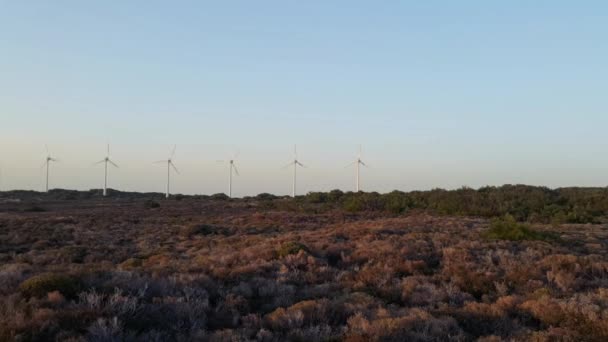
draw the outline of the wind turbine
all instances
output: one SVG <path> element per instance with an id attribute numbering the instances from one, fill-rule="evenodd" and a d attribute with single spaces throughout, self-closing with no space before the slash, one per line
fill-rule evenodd
<path id="1" fill-rule="evenodd" d="M 156 163 L 167 163 L 167 177 L 166 194 L 166 198 L 169 198 L 170 192 L 170 171 L 172 167 L 175 171 L 175 172 L 179 174 L 178 170 L 175 166 L 172 161 L 172 159 L 175 153 L 176 147 L 176 145 L 174 145 L 173 149 L 168 159 L 155 162 Z"/>
<path id="2" fill-rule="evenodd" d="M 47 167 L 46 168 L 46 181 L 45 192 L 49 192 L 49 175 L 50 163 L 53 162 L 58 162 L 59 160 L 52 157 L 50 153 L 47 145 L 45 143 L 45 147 L 47 154 L 47 156 L 41 168 Z"/>
<path id="3" fill-rule="evenodd" d="M 360 192 L 360 166 L 362 165 L 366 167 L 369 167 L 362 161 L 361 156 L 361 145 L 359 145 L 359 151 L 356 160 L 345 167 L 348 167 L 354 165 L 355 165 L 356 173 L 356 180 L 355 184 L 356 192 Z"/>
<path id="4" fill-rule="evenodd" d="M 107 152 L 106 157 L 102 160 L 94 164 L 94 165 L 98 165 L 99 164 L 104 163 L 104 181 L 103 196 L 105 197 L 107 194 L 107 189 L 108 163 L 109 163 L 116 168 L 118 168 L 118 165 L 113 162 L 109 157 L 110 150 L 109 143 L 107 146 Z"/>
<path id="5" fill-rule="evenodd" d="M 236 175 L 239 176 L 239 173 L 235 163 L 236 157 L 238 156 L 238 152 L 234 154 L 232 158 L 228 160 L 229 166 L 229 175 L 228 194 L 229 198 L 232 198 L 232 184 L 233 170 Z M 226 161 L 222 160 L 218 160 L 218 162 L 222 163 Z"/>
<path id="6" fill-rule="evenodd" d="M 297 158 L 297 149 L 295 144 L 294 147 L 294 160 L 283 167 L 286 168 L 292 165 L 293 165 L 293 176 L 292 193 L 292 197 L 296 197 L 296 186 L 297 180 L 296 182 L 297 170 L 298 166 L 306 168 L 306 166 L 299 162 Z"/>

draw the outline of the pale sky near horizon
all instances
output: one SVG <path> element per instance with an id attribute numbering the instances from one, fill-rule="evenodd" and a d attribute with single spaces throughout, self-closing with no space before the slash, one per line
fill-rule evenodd
<path id="1" fill-rule="evenodd" d="M 164 168 L 151 162 L 167 157 L 172 145 L 177 144 L 175 162 L 182 174 L 173 176 L 174 192 L 207 194 L 227 191 L 227 166 L 215 162 L 240 150 L 238 165 L 241 176 L 234 179 L 235 196 L 263 193 L 289 194 L 291 187 L 291 171 L 282 168 L 292 157 L 293 144 L 298 143 L 299 159 L 309 167 L 298 171 L 298 192 L 354 188 L 354 169 L 343 167 L 354 159 L 358 143 L 363 145 L 363 158 L 372 167 L 362 170 L 362 189 L 380 191 L 409 190 L 522 183 L 551 186 L 606 186 L 608 182 L 608 95 L 608 3 L 604 1 L 226 1 L 0 1 L 0 189 L 43 189 L 44 143 L 61 162 L 51 166 L 51 187 L 78 189 L 101 188 L 104 169 L 90 165 L 104 157 L 106 141 L 112 144 L 112 157 L 121 167 L 110 172 L 110 187 L 134 191 L 164 191 Z"/>

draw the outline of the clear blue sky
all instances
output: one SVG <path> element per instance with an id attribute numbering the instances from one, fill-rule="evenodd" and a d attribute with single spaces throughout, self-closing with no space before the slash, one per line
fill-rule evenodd
<path id="1" fill-rule="evenodd" d="M 215 162 L 238 149 L 241 177 L 235 179 L 235 194 L 242 195 L 262 192 L 289 193 L 291 172 L 280 168 L 291 158 L 292 144 L 298 143 L 302 161 L 310 166 L 300 172 L 300 191 L 353 188 L 354 171 L 343 167 L 354 157 L 357 144 L 364 144 L 364 158 L 372 167 L 363 171 L 363 189 L 383 191 L 526 183 L 555 187 L 572 185 L 601 186 L 608 184 L 608 4 L 604 1 L 138 1 L 0 1 L 0 164 L 3 189 L 22 188 L 39 189 L 44 185 L 40 166 L 45 156 L 45 142 L 62 162 L 51 169 L 52 187 L 86 189 L 100 187 L 104 171 L 89 165 L 103 157 L 106 140 L 112 143 L 114 160 L 122 166 L 110 174 L 111 186 L 128 190 L 163 191 L 163 169 L 150 163 L 167 156 L 171 144 L 178 144 L 176 163 L 183 173 L 175 178 L 175 191 L 186 193 L 213 193 L 226 190 L 226 167 Z"/>

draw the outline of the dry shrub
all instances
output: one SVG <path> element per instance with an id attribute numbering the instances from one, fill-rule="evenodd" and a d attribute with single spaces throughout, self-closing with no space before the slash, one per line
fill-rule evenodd
<path id="1" fill-rule="evenodd" d="M 583 267 L 581 265 L 577 256 L 573 255 L 552 255 L 546 257 L 541 261 L 541 265 L 549 269 L 546 273 L 547 279 L 563 291 L 577 290 L 578 285 L 578 276 L 583 271 Z"/>
<path id="2" fill-rule="evenodd" d="M 310 326 L 322 323 L 327 319 L 328 301 L 326 298 L 321 300 L 310 300 L 297 303 L 287 308 L 279 308 L 266 316 L 265 319 L 267 326 L 274 330 L 281 331 L 285 331 L 303 327 L 304 326 Z"/>
<path id="3" fill-rule="evenodd" d="M 533 332 L 526 338 L 530 341 L 535 342 L 551 342 L 555 341 L 570 342 L 575 342 L 587 340 L 588 336 L 582 335 L 576 331 L 568 329 L 556 327 L 550 327 L 546 330 Z"/>
<path id="4" fill-rule="evenodd" d="M 494 303 L 487 303 L 471 301 L 466 303 L 461 309 L 452 311 L 452 316 L 455 317 L 463 328 L 475 336 L 486 336 L 490 335 L 509 336 L 515 336 L 521 328 L 518 321 L 511 318 L 519 314 L 519 309 L 518 305 L 523 301 L 519 296 L 506 296 L 500 298 Z"/>
<path id="5" fill-rule="evenodd" d="M 214 234 L 218 229 L 212 225 L 204 224 L 193 224 L 181 228 L 179 232 L 181 236 L 188 238 L 196 235 L 200 235 L 204 236 Z"/>
<path id="6" fill-rule="evenodd" d="M 121 263 L 119 266 L 120 269 L 131 269 L 135 268 L 143 266 L 142 265 L 142 259 L 138 258 L 129 258 Z"/>
<path id="7" fill-rule="evenodd" d="M 31 265 L 23 263 L 16 263 L 12 264 L 3 264 L 0 269 L 0 294 L 8 294 L 14 291 L 14 290 L 24 279 L 31 270 Z"/>
<path id="8" fill-rule="evenodd" d="M 430 282 L 427 277 L 415 276 L 410 276 L 402 280 L 401 287 L 401 292 L 402 300 L 412 306 L 424 306 L 433 305 L 441 302 L 445 302 L 447 298 L 447 293 Z"/>
<path id="9" fill-rule="evenodd" d="M 156 268 L 160 268 L 169 266 L 173 261 L 173 260 L 172 256 L 168 253 L 159 253 L 161 254 L 157 254 L 149 256 L 144 262 L 143 260 L 143 266 L 145 267 Z"/>
<path id="10" fill-rule="evenodd" d="M 58 252 L 58 258 L 63 262 L 70 263 L 83 263 L 84 259 L 88 253 L 86 247 L 82 246 L 66 246 L 61 248 Z"/>
<path id="11" fill-rule="evenodd" d="M 603 341 L 608 340 L 608 322 L 605 318 L 608 314 L 608 290 L 604 289 L 599 289 L 595 292 L 583 294 L 578 294 L 566 300 L 553 298 L 544 296 L 539 299 L 527 301 L 521 304 L 521 308 L 529 312 L 537 319 L 547 326 L 553 326 L 567 329 L 571 331 L 576 332 L 589 340 Z"/>
<path id="12" fill-rule="evenodd" d="M 396 264 L 395 267 L 396 271 L 404 275 L 419 275 L 424 274 L 429 272 L 429 268 L 427 264 L 424 260 L 406 260 Z"/>
<path id="13" fill-rule="evenodd" d="M 286 242 L 277 247 L 276 252 L 278 257 L 280 258 L 285 257 L 292 254 L 296 254 L 301 251 L 308 252 L 309 252 L 308 248 L 303 244 L 295 241 L 289 241 L 291 242 Z"/>
<path id="14" fill-rule="evenodd" d="M 47 294 L 47 297 L 48 301 L 56 305 L 61 304 L 65 301 L 65 297 L 58 291 L 52 291 Z"/>
<path id="15" fill-rule="evenodd" d="M 428 312 L 418 309 L 412 309 L 400 316 L 396 316 L 382 317 L 374 319 L 369 319 L 360 313 L 355 315 L 348 319 L 348 331 L 347 336 L 352 336 L 363 337 L 367 340 L 372 341 L 402 341 L 406 340 L 429 341 L 439 340 L 450 341 L 461 341 L 465 340 L 465 335 L 454 319 L 447 317 L 435 318 Z"/>
<path id="16" fill-rule="evenodd" d="M 563 237 L 559 244 L 536 240 L 512 241 L 483 239 L 480 234 L 487 229 L 488 220 L 476 218 L 443 217 L 412 211 L 397 217 L 374 210 L 349 213 L 324 207 L 331 202 L 302 198 L 269 200 L 269 207 L 258 199 L 237 199 L 220 203 L 205 197 L 183 197 L 181 201 L 163 201 L 161 210 L 145 210 L 139 201 L 104 202 L 54 203 L 47 205 L 52 211 L 43 215 L 14 210 L 0 218 L 0 341 L 37 340 L 230 341 L 348 341 L 539 340 L 608 340 L 606 322 L 608 303 L 608 258 L 596 248 L 604 243 L 608 229 L 603 225 L 564 225 L 544 228 Z M 77 278 L 88 290 L 72 297 L 63 282 L 25 280 L 32 275 L 52 271 L 56 275 L 79 274 Z M 413 207 L 420 198 L 411 198 Z"/>
<path id="17" fill-rule="evenodd" d="M 152 200 L 146 200 L 145 202 L 144 200 L 143 206 L 144 208 L 149 209 L 159 208 L 160 207 L 160 203 L 157 202 Z"/>
<path id="18" fill-rule="evenodd" d="M 279 308 L 274 311 L 265 317 L 266 323 L 271 329 L 281 331 L 286 331 L 295 329 L 303 327 L 304 322 L 304 314 L 300 311 L 296 310 L 290 311 L 284 308 Z"/>
<path id="19" fill-rule="evenodd" d="M 471 294 L 477 298 L 480 298 L 484 295 L 491 293 L 495 290 L 494 284 L 498 279 L 495 273 L 475 271 L 463 263 L 458 265 L 455 265 L 448 269 L 444 268 L 443 272 L 448 276 L 448 279 L 462 290 Z"/>

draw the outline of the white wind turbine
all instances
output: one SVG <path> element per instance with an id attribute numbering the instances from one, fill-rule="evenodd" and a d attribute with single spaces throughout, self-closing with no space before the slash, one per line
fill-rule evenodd
<path id="1" fill-rule="evenodd" d="M 104 163 L 104 181 L 103 196 L 107 196 L 107 189 L 108 169 L 108 163 L 110 164 L 116 168 L 118 168 L 118 165 L 113 162 L 109 157 L 110 150 L 109 143 L 107 146 L 107 152 L 106 157 L 102 160 L 98 162 L 97 162 L 93 165 L 97 165 L 99 164 Z"/>
<path id="2" fill-rule="evenodd" d="M 286 168 L 292 165 L 293 165 L 293 174 L 292 193 L 292 197 L 296 197 L 296 190 L 297 178 L 296 180 L 298 166 L 305 168 L 306 168 L 306 166 L 299 162 L 297 158 L 297 149 L 295 144 L 294 147 L 294 160 L 283 167 Z"/>
<path id="3" fill-rule="evenodd" d="M 236 152 L 231 159 L 228 160 L 229 168 L 229 173 L 228 194 L 229 198 L 232 198 L 232 183 L 233 171 L 239 177 L 239 173 L 235 163 L 236 158 L 239 154 L 240 153 Z M 226 162 L 223 160 L 218 160 L 218 162 L 222 163 Z"/>
<path id="4" fill-rule="evenodd" d="M 362 161 L 361 156 L 361 145 L 359 145 L 359 151 L 356 160 L 346 166 L 347 167 L 351 167 L 349 166 L 355 165 L 356 172 L 356 176 L 355 185 L 356 192 L 360 192 L 360 166 L 362 165 L 366 167 L 369 167 Z"/>
<path id="5" fill-rule="evenodd" d="M 170 194 L 170 171 L 172 167 L 179 175 L 179 172 L 173 163 L 172 159 L 175 153 L 176 148 L 175 144 L 173 148 L 173 149 L 168 159 L 155 162 L 156 163 L 166 163 L 167 165 L 167 175 L 166 194 L 166 198 L 168 198 Z"/>
<path id="6" fill-rule="evenodd" d="M 47 167 L 46 168 L 46 179 L 45 192 L 49 192 L 49 175 L 50 163 L 53 162 L 58 162 L 59 160 L 52 157 L 50 153 L 47 145 L 45 143 L 45 147 L 47 154 L 47 156 L 41 168 Z"/>

